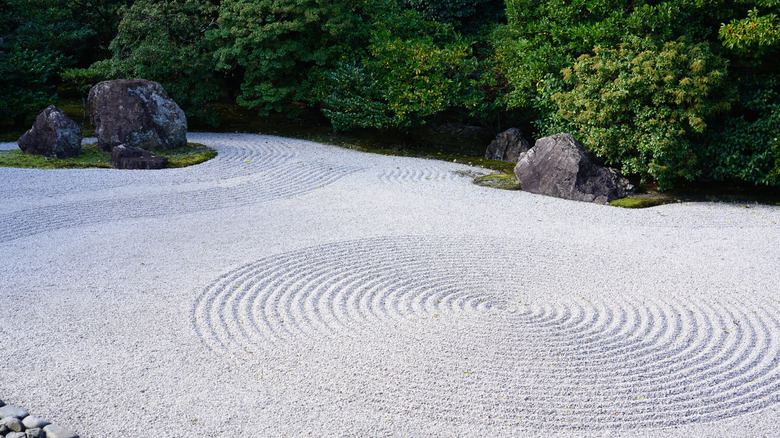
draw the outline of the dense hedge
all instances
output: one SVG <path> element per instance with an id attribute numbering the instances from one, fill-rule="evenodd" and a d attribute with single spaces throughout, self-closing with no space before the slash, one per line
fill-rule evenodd
<path id="1" fill-rule="evenodd" d="M 407 131 L 446 117 L 494 128 L 505 114 L 519 114 L 536 137 L 568 130 L 608 163 L 667 189 L 682 180 L 719 179 L 780 187 L 780 144 L 777 139 L 780 119 L 780 2 L 776 0 L 635 0 L 630 2 L 614 0 L 479 0 L 473 1 L 361 0 L 0 0 L 0 94 L 0 120 L 22 120 L 56 99 L 53 88 L 64 81 L 85 90 L 100 79 L 138 76 L 161 82 L 191 117 L 217 123 L 207 104 L 227 97 L 262 114 L 282 112 L 294 115 L 304 106 L 321 112 L 337 130 L 367 128 Z"/>

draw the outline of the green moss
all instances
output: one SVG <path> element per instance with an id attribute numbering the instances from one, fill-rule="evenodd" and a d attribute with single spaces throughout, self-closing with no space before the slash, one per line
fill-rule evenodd
<path id="1" fill-rule="evenodd" d="M 629 197 L 613 200 L 609 205 L 616 207 L 627 208 L 645 208 L 660 205 L 666 202 L 662 199 L 651 198 Z"/>
<path id="2" fill-rule="evenodd" d="M 503 173 L 501 174 L 496 174 L 481 176 L 474 179 L 474 184 L 506 190 L 519 190 L 521 186 L 519 182 L 518 182 L 514 173 Z"/>
<path id="3" fill-rule="evenodd" d="M 112 168 L 110 161 L 110 154 L 99 150 L 96 144 L 83 145 L 81 154 L 77 157 L 65 159 L 48 158 L 36 155 L 25 154 L 20 150 L 0 151 L 0 167 L 47 169 L 99 168 Z M 185 147 L 183 147 L 161 152 L 154 151 L 157 155 L 167 157 L 169 161 L 168 168 L 186 167 L 204 162 L 216 156 L 217 152 L 201 144 L 190 143 Z"/>
<path id="4" fill-rule="evenodd" d="M 178 168 L 192 166 L 209 160 L 217 156 L 217 152 L 204 145 L 195 143 L 188 143 L 187 147 L 182 147 L 157 153 L 157 155 L 168 157 L 168 168 Z"/>
<path id="5" fill-rule="evenodd" d="M 80 155 L 76 157 L 65 159 L 48 158 L 37 155 L 26 154 L 20 150 L 0 151 L 0 166 L 5 167 L 47 169 L 91 168 L 111 168 L 110 159 L 110 155 L 99 150 L 96 144 L 91 144 L 82 146 L 82 151 Z"/>

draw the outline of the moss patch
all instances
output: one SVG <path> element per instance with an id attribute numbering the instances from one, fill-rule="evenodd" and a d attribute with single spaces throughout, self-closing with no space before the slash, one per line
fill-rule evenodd
<path id="1" fill-rule="evenodd" d="M 0 151 L 0 167 L 28 168 L 39 169 L 63 169 L 86 168 L 112 168 L 110 161 L 110 154 L 99 150 L 96 144 L 83 145 L 81 154 L 76 157 L 65 159 L 47 158 L 42 156 L 26 154 L 20 150 Z M 217 152 L 204 145 L 190 142 L 187 146 L 161 152 L 155 151 L 156 155 L 168 157 L 168 168 L 174 168 L 185 167 L 202 163 L 217 156 Z"/>
<path id="2" fill-rule="evenodd" d="M 660 205 L 665 203 L 664 199 L 653 198 L 643 197 L 627 197 L 612 201 L 609 205 L 616 207 L 627 208 L 646 208 L 655 206 Z"/>
<path id="3" fill-rule="evenodd" d="M 96 144 L 84 145 L 80 154 L 76 157 L 64 159 L 49 158 L 37 155 L 27 154 L 18 149 L 6 151 L 0 151 L 0 166 L 5 167 L 45 169 L 62 169 L 85 168 L 111 168 L 110 159 L 110 154 L 103 152 L 98 149 Z"/>
<path id="4" fill-rule="evenodd" d="M 514 173 L 503 173 L 499 174 L 495 174 L 482 176 L 475 178 L 473 182 L 478 185 L 506 190 L 519 190 L 521 187 L 520 183 L 518 182 Z"/>
<path id="5" fill-rule="evenodd" d="M 161 153 L 157 153 L 157 155 L 168 157 L 168 168 L 177 168 L 186 167 L 202 163 L 211 159 L 217 156 L 217 152 L 204 145 L 195 143 L 188 143 L 187 146 L 169 150 Z"/>

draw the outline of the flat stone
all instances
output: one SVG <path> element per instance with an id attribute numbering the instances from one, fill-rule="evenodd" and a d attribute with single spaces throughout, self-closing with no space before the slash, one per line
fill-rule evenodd
<path id="1" fill-rule="evenodd" d="M 27 438 L 27 436 L 26 432 L 13 432 L 7 435 L 6 434 L 6 438 Z"/>
<path id="2" fill-rule="evenodd" d="M 63 428 L 57 425 L 51 424 L 43 428 L 47 438 L 80 438 L 77 434 L 69 430 Z"/>
<path id="3" fill-rule="evenodd" d="M 14 417 L 20 419 L 27 417 L 29 414 L 28 412 L 20 408 L 10 405 L 5 405 L 0 408 L 0 419 L 7 417 Z"/>
<path id="4" fill-rule="evenodd" d="M 150 152 L 141 148 L 133 147 L 125 145 L 119 145 L 113 147 L 111 151 L 111 165 L 118 169 L 161 169 L 167 167 L 168 159 L 164 157 L 157 156 Z"/>
<path id="5" fill-rule="evenodd" d="M 22 419 L 22 422 L 26 428 L 30 429 L 35 428 L 42 428 L 52 423 L 49 422 L 32 415 L 28 415 L 28 416 Z"/>

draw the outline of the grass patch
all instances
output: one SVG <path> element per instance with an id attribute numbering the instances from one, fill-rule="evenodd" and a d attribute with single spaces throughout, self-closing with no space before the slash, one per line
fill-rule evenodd
<path id="1" fill-rule="evenodd" d="M 617 207 L 634 209 L 639 208 L 646 208 L 655 206 L 660 205 L 665 203 L 664 199 L 651 198 L 633 197 L 626 197 L 624 198 L 618 199 L 610 202 L 609 205 L 612 206 Z"/>
<path id="2" fill-rule="evenodd" d="M 506 190 L 519 190 L 521 187 L 520 183 L 518 182 L 514 173 L 502 173 L 500 174 L 484 175 L 474 179 L 474 184 L 482 186 Z"/>
<path id="3" fill-rule="evenodd" d="M 110 163 L 111 158 L 109 153 L 99 150 L 96 144 L 87 144 L 82 147 L 81 154 L 76 157 L 64 159 L 49 158 L 37 155 L 26 154 L 20 150 L 0 151 L 0 167 L 28 168 L 33 169 L 71 169 L 94 168 L 113 168 Z M 155 151 L 155 155 L 168 157 L 168 168 L 179 168 L 199 164 L 217 156 L 217 152 L 204 145 L 189 142 L 187 146 L 160 152 Z"/>

